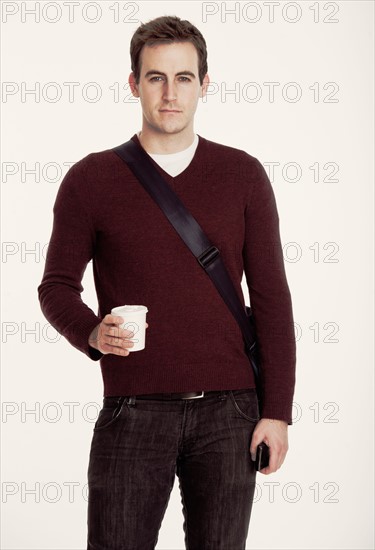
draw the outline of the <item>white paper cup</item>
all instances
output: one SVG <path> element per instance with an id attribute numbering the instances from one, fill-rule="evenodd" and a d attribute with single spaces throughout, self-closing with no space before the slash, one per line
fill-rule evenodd
<path id="1" fill-rule="evenodd" d="M 129 352 L 138 351 L 145 348 L 146 318 L 148 310 L 146 306 L 138 305 L 125 305 L 116 307 L 111 310 L 111 314 L 114 315 L 123 317 L 124 323 L 120 324 L 119 327 L 127 330 L 131 330 L 134 334 L 134 336 L 128 339 L 133 342 L 135 346 L 127 348 Z"/>

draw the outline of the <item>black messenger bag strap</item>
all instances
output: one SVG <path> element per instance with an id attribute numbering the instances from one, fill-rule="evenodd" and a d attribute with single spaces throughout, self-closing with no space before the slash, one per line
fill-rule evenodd
<path id="1" fill-rule="evenodd" d="M 132 140 L 130 140 L 112 149 L 129 167 L 139 181 L 162 210 L 174 228 L 211 279 L 239 325 L 243 335 L 246 351 L 253 368 L 258 395 L 260 399 L 260 370 L 255 357 L 256 339 L 251 312 L 251 308 L 247 306 L 243 307 L 234 287 L 230 277 L 221 258 L 219 250 L 210 241 L 198 223 L 154 166 L 145 150 Z"/>

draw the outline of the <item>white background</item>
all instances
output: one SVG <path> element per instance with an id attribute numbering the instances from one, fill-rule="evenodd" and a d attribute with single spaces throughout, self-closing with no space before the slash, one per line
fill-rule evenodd
<path id="1" fill-rule="evenodd" d="M 90 153 L 126 142 L 141 126 L 141 105 L 124 90 L 130 70 L 129 42 L 138 25 L 160 15 L 175 15 L 191 21 L 202 31 L 208 46 L 208 72 L 216 87 L 198 107 L 194 131 L 208 139 L 245 150 L 263 163 L 278 162 L 272 182 L 278 206 L 288 280 L 292 294 L 297 338 L 297 378 L 293 425 L 289 429 L 290 449 L 282 469 L 270 476 L 259 476 L 246 548 L 257 549 L 373 549 L 373 251 L 373 28 L 374 4 L 370 1 L 276 3 L 273 22 L 266 2 L 186 2 L 101 2 L 80 4 L 71 23 L 64 2 L 2 2 L 3 143 L 2 148 L 2 489 L 2 549 L 79 550 L 86 548 L 86 476 L 93 423 L 103 399 L 100 366 L 76 350 L 49 325 L 41 312 L 36 292 L 44 269 L 44 258 L 52 226 L 52 206 L 67 165 Z M 181 503 L 177 477 L 159 535 L 157 549 L 184 549 Z M 96 312 L 97 305 L 90 262 L 83 281 L 83 300 Z M 91 102 L 94 90 L 83 86 L 95 81 L 103 94 L 97 102 Z M 78 82 L 72 103 L 65 82 Z M 24 11 L 35 7 L 41 11 L 40 22 Z M 40 85 L 40 97 L 22 92 Z M 117 82 L 121 92 L 117 102 L 111 89 Z M 38 162 L 37 174 L 24 173 Z M 52 101 L 57 88 L 63 93 L 58 101 Z M 272 101 L 269 82 L 277 83 Z M 301 98 L 294 102 L 296 90 L 300 90 Z M 121 21 L 114 21 L 117 6 Z"/>

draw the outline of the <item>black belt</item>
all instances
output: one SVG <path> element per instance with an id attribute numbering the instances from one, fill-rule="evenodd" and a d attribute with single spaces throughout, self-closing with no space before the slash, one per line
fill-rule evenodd
<path id="1" fill-rule="evenodd" d="M 150 394 L 136 395 L 135 397 L 138 399 L 156 399 L 163 400 L 184 399 L 194 399 L 201 398 L 208 394 L 216 394 L 221 392 L 219 391 L 213 391 L 207 392 L 201 391 L 197 392 L 191 391 L 193 392 L 171 393 L 162 393 Z"/>
<path id="2" fill-rule="evenodd" d="M 232 391 L 235 395 L 243 393 L 247 393 L 249 391 L 256 390 L 253 388 L 243 388 L 235 390 L 228 390 L 206 391 L 193 392 L 173 393 L 166 393 L 144 394 L 139 395 L 131 396 L 137 399 L 154 399 L 163 400 L 186 399 L 194 399 L 201 398 L 205 396 L 214 395 L 227 395 L 228 391 Z"/>
<path id="3" fill-rule="evenodd" d="M 166 393 L 143 394 L 137 395 L 131 395 L 127 396 L 132 400 L 136 399 L 163 400 L 194 399 L 201 398 L 206 396 L 213 395 L 226 395 L 230 391 L 234 394 L 247 392 L 252 390 L 255 391 L 255 388 L 241 388 L 243 389 L 232 390 L 200 391 L 196 392 Z M 108 396 L 104 398 L 107 405 L 118 402 L 122 399 L 125 399 L 125 397 L 117 396 Z"/>

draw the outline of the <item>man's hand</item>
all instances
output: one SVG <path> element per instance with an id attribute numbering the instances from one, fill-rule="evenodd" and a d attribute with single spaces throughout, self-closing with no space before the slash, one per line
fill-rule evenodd
<path id="1" fill-rule="evenodd" d="M 256 454 L 256 447 L 263 441 L 270 447 L 270 457 L 269 466 L 259 471 L 266 475 L 274 472 L 279 469 L 284 461 L 288 448 L 288 425 L 286 421 L 273 419 L 263 418 L 257 424 L 252 437 L 250 451 L 252 459 L 255 460 Z"/>
<path id="2" fill-rule="evenodd" d="M 128 339 L 134 336 L 133 332 L 119 327 L 124 321 L 123 317 L 107 314 L 100 323 L 91 333 L 89 337 L 89 345 L 104 354 L 108 354 L 110 353 L 123 356 L 127 356 L 130 353 L 128 349 L 135 345 Z M 148 328 L 148 324 L 146 321 L 146 329 Z"/>

